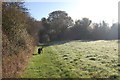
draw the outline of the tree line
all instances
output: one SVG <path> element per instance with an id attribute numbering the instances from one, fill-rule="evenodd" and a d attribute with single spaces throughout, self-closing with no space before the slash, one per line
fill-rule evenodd
<path id="1" fill-rule="evenodd" d="M 41 24 L 42 22 L 43 30 L 42 28 L 39 32 L 39 38 L 40 36 L 39 41 L 42 42 L 46 42 L 58 40 L 96 40 L 103 39 L 107 40 L 116 39 L 120 38 L 118 34 L 118 30 L 120 29 L 120 24 L 116 23 L 118 22 L 112 24 L 112 26 L 108 26 L 110 25 L 104 21 L 103 21 L 100 23 L 93 23 L 91 22 L 93 21 L 88 18 L 82 18 L 82 20 L 76 20 L 75 23 L 69 15 L 68 17 L 68 14 L 64 11 L 57 10 L 59 11 L 54 11 L 50 13 L 48 18 L 45 18 L 45 17 L 41 19 Z"/>

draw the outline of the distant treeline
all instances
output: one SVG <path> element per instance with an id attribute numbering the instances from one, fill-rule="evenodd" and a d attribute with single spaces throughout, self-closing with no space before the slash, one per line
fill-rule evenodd
<path id="1" fill-rule="evenodd" d="M 41 21 L 43 29 L 42 28 L 39 32 L 39 38 L 40 42 L 54 41 L 57 40 L 80 40 L 78 39 L 87 40 L 95 40 L 104 39 L 106 40 L 117 39 L 119 38 L 120 40 L 120 35 L 118 35 L 118 30 L 120 30 L 120 24 L 116 23 L 118 22 L 112 24 L 112 26 L 108 26 L 110 25 L 104 21 L 103 21 L 100 23 L 93 23 L 91 22 L 93 21 L 88 18 L 82 18 L 82 20 L 76 20 L 75 23 L 69 15 L 68 17 L 68 14 L 64 11 L 60 11 L 61 10 L 57 11 L 53 11 L 52 13 L 50 13 L 48 18 L 42 18 Z"/>

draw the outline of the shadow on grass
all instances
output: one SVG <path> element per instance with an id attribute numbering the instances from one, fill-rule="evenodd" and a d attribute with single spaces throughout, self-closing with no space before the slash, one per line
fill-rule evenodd
<path id="1" fill-rule="evenodd" d="M 38 45 L 36 46 L 39 47 L 45 47 L 53 45 L 59 45 L 71 42 L 76 42 L 74 41 L 79 42 L 88 42 L 101 40 L 105 40 L 106 39 L 99 39 L 95 40 L 66 40 L 56 41 L 45 43 Z M 109 41 L 111 40 L 106 40 L 108 41 Z"/>
<path id="2" fill-rule="evenodd" d="M 37 54 L 31 54 L 34 55 L 39 55 Z"/>
<path id="3" fill-rule="evenodd" d="M 38 45 L 36 46 L 39 47 L 45 47 L 53 45 L 59 45 L 71 42 L 73 42 L 77 41 L 78 43 L 78 41 L 82 42 L 86 42 L 97 41 L 95 40 L 62 40 L 64 41 L 60 40 L 62 41 L 56 41 L 45 43 Z"/>

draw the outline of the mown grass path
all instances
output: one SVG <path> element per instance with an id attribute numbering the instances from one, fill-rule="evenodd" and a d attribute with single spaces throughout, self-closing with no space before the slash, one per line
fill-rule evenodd
<path id="1" fill-rule="evenodd" d="M 22 77 L 27 78 L 117 78 L 119 77 L 118 72 L 119 70 L 120 72 L 120 64 L 118 64 L 118 41 L 116 40 L 104 41 L 106 40 L 89 41 L 76 40 L 72 41 L 69 41 L 53 42 L 46 44 L 49 46 L 45 46 L 43 50 L 43 53 L 39 55 L 33 55 L 29 62 L 28 66 L 24 72 L 23 71 Z M 35 53 L 33 54 L 37 54 L 37 47 Z"/>

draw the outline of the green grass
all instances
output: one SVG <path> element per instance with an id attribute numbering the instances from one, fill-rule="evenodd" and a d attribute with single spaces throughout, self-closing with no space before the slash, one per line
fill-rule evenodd
<path id="1" fill-rule="evenodd" d="M 118 40 L 110 40 L 104 41 L 106 40 L 89 41 L 75 40 L 73 41 L 69 41 L 53 42 L 46 44 L 49 46 L 44 47 L 43 52 L 42 54 L 38 55 L 33 55 L 29 62 L 28 66 L 24 72 L 22 74 L 23 76 L 21 77 L 26 78 L 117 78 L 119 77 L 118 73 L 118 69 L 120 72 L 120 64 L 118 64 Z M 34 54 L 37 54 L 37 47 Z"/>

